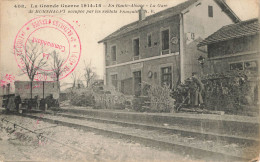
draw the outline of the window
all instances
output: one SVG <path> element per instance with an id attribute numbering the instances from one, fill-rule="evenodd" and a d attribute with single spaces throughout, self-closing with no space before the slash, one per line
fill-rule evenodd
<path id="1" fill-rule="evenodd" d="M 106 67 L 109 63 L 109 60 L 108 49 L 106 41 L 104 44 L 104 48 L 105 52 L 104 50 L 105 54 L 105 61 Z"/>
<path id="2" fill-rule="evenodd" d="M 116 46 L 112 46 L 111 49 L 111 55 L 112 61 L 116 61 Z"/>
<path id="3" fill-rule="evenodd" d="M 195 33 L 191 33 L 191 39 L 194 40 L 195 40 Z"/>
<path id="4" fill-rule="evenodd" d="M 142 86 L 141 85 L 142 81 L 141 76 L 141 71 L 135 71 L 137 72 L 133 72 L 134 80 L 134 95 L 136 96 L 140 96 L 142 91 Z"/>
<path id="5" fill-rule="evenodd" d="M 251 60 L 253 61 L 248 61 L 235 63 L 231 63 L 230 66 L 230 70 L 247 70 L 254 71 L 258 71 L 258 61 L 256 60 Z"/>
<path id="6" fill-rule="evenodd" d="M 151 47 L 152 45 L 151 35 L 150 33 L 147 37 L 147 43 L 148 47 Z"/>
<path id="7" fill-rule="evenodd" d="M 117 74 L 113 74 L 115 75 L 111 75 L 111 82 L 113 86 L 114 86 L 116 90 L 118 89 L 118 85 Z"/>
<path id="8" fill-rule="evenodd" d="M 139 38 L 133 40 L 133 44 L 134 56 L 139 56 Z"/>
<path id="9" fill-rule="evenodd" d="M 230 70 L 243 70 L 243 62 L 238 62 L 240 63 L 231 63 L 230 66 Z"/>
<path id="10" fill-rule="evenodd" d="M 169 51 L 169 29 L 168 29 L 163 31 L 162 30 L 161 35 L 162 49 L 162 51 Z"/>
<path id="11" fill-rule="evenodd" d="M 252 61 L 248 61 L 244 62 L 244 69 L 247 70 L 258 71 L 258 64 L 256 60 Z"/>
<path id="12" fill-rule="evenodd" d="M 162 73 L 161 78 L 161 84 L 162 86 L 166 85 L 171 87 L 169 88 L 172 88 L 172 68 L 170 67 L 163 67 L 165 68 L 161 68 L 161 75 Z"/>
<path id="13" fill-rule="evenodd" d="M 213 6 L 208 6 L 208 17 L 213 17 Z"/>
<path id="14" fill-rule="evenodd" d="M 107 55 L 107 43 L 105 41 L 104 44 L 105 56 Z"/>

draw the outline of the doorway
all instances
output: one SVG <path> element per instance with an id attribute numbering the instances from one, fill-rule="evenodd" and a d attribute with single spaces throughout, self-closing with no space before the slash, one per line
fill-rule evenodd
<path id="1" fill-rule="evenodd" d="M 136 96 L 140 96 L 141 94 L 141 86 L 142 88 L 141 84 L 142 80 L 141 79 L 141 71 L 135 71 L 134 73 L 133 71 L 134 81 L 134 95 Z"/>

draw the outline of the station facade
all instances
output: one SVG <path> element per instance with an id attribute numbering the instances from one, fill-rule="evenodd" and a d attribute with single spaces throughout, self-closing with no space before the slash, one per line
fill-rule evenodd
<path id="1" fill-rule="evenodd" d="M 223 0 L 190 0 L 175 6 L 146 17 L 144 8 L 139 9 L 139 20 L 122 27 L 99 42 L 104 44 L 105 70 L 104 80 L 106 85 L 114 86 L 116 90 L 128 95 L 142 95 L 142 83 L 162 85 L 166 84 L 173 88 L 179 83 L 192 75 L 192 72 L 201 72 L 202 70 L 198 58 L 202 57 L 207 59 L 207 49 L 202 49 L 197 47 L 198 43 L 222 27 L 229 24 L 240 22 L 240 20 L 233 12 Z"/>

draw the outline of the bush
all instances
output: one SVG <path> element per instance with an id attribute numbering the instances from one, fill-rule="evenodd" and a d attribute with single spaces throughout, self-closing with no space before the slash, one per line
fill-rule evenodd
<path id="1" fill-rule="evenodd" d="M 93 91 L 90 89 L 75 89 L 71 90 L 71 91 L 68 96 L 69 96 L 70 104 L 76 106 L 93 106 L 94 104 L 94 100 Z"/>
<path id="2" fill-rule="evenodd" d="M 175 105 L 175 99 L 172 98 L 171 95 L 172 90 L 167 86 L 163 86 L 163 87 L 154 84 L 152 85 L 145 83 L 143 83 L 143 86 L 145 89 L 146 94 L 147 92 L 147 96 L 142 96 L 135 99 L 134 98 L 133 104 L 133 108 L 134 110 L 144 112 L 142 111 L 151 112 L 169 112 L 173 110 Z"/>
<path id="3" fill-rule="evenodd" d="M 115 109 L 124 109 L 128 100 L 122 93 L 116 91 L 115 89 L 107 87 L 103 87 L 102 89 L 93 87 L 89 88 L 73 89 L 72 88 L 68 95 L 69 101 L 70 99 L 70 104 L 76 106 L 92 106 L 95 108 Z"/>
<path id="4" fill-rule="evenodd" d="M 235 71 L 236 72 L 231 72 L 223 74 L 217 74 L 207 75 L 202 77 L 202 81 L 205 87 L 204 98 L 205 103 L 206 107 L 212 110 L 219 110 L 227 112 L 235 113 L 239 110 L 241 110 L 243 105 L 252 105 L 257 103 L 257 83 L 258 83 L 256 75 L 252 75 L 252 73 L 243 72 L 239 72 Z"/>
<path id="5" fill-rule="evenodd" d="M 93 94 L 95 103 L 95 108 L 115 109 L 124 109 L 126 106 L 127 99 L 126 98 L 123 94 L 117 91 L 112 88 L 108 87 L 104 87 L 104 90 L 95 91 Z"/>
<path id="6" fill-rule="evenodd" d="M 163 86 L 163 87 L 156 85 L 152 85 L 148 91 L 148 96 L 150 99 L 151 105 L 151 109 L 158 112 L 169 112 L 174 109 L 175 103 L 175 98 L 174 100 L 171 96 L 172 90 L 167 86 Z"/>

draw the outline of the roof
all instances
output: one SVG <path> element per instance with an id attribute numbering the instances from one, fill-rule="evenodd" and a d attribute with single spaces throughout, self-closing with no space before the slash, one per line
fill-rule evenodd
<path id="1" fill-rule="evenodd" d="M 233 11 L 226 3 L 225 1 L 227 0 L 214 0 L 220 7 L 222 10 L 224 12 L 231 18 L 234 23 L 237 23 L 241 21 L 241 20 Z"/>
<path id="2" fill-rule="evenodd" d="M 256 18 L 245 21 L 243 21 L 239 23 L 228 25 L 223 27 L 208 37 L 197 45 L 199 47 L 210 44 L 215 43 L 222 41 L 228 40 L 236 38 L 241 37 L 252 35 L 259 33 L 260 28 L 258 19 Z"/>
<path id="3" fill-rule="evenodd" d="M 188 8 L 192 5 L 200 1 L 198 0 L 189 0 L 175 6 L 159 12 L 155 14 L 148 16 L 143 20 L 139 21 L 139 20 L 124 26 L 120 28 L 114 32 L 98 42 L 99 43 L 101 43 L 107 40 L 120 36 L 129 32 L 154 23 L 167 18 L 181 14 L 182 12 L 183 11 Z M 237 15 L 236 16 L 233 12 L 223 0 L 214 0 L 231 19 L 235 22 L 239 22 L 240 20 Z"/>

